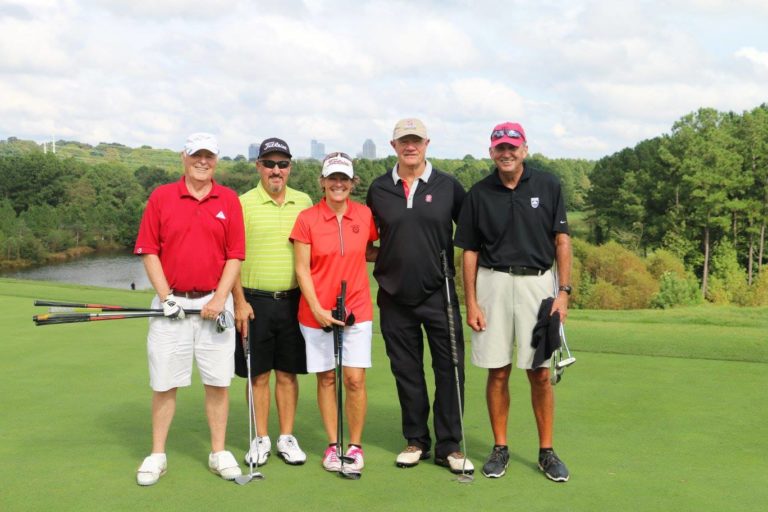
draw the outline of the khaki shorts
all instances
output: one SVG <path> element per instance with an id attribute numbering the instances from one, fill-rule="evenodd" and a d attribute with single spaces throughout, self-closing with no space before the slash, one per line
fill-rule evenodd
<path id="1" fill-rule="evenodd" d="M 364 321 L 344 328 L 343 342 L 342 365 L 346 367 L 357 368 L 371 368 L 371 358 L 372 321 Z M 300 324 L 300 328 L 305 341 L 307 360 L 307 372 L 312 373 L 323 372 L 335 368 L 335 362 L 333 333 L 310 327 Z"/>
<path id="2" fill-rule="evenodd" d="M 147 346 L 149 366 L 150 384 L 153 390 L 160 392 L 191 385 L 193 358 L 197 365 L 203 384 L 220 387 L 228 387 L 234 374 L 235 328 L 227 329 L 222 333 L 216 333 L 216 324 L 214 320 L 204 320 L 198 315 L 188 315 L 184 320 L 175 320 L 159 317 L 150 318 Z M 211 300 L 212 294 L 198 299 L 176 298 L 177 302 L 186 310 L 200 309 Z M 226 300 L 225 309 L 232 312 L 234 307 L 231 294 Z M 155 296 L 152 302 L 152 308 L 161 308 L 159 297 Z"/>
<path id="3" fill-rule="evenodd" d="M 553 295 L 552 271 L 547 271 L 540 276 L 518 276 L 479 267 L 476 282 L 477 298 L 481 311 L 485 314 L 486 330 L 479 332 L 473 331 L 471 340 L 472 346 L 471 361 L 476 366 L 484 368 L 501 368 L 512 363 L 513 349 L 517 348 L 516 367 L 531 370 L 535 351 L 531 346 L 532 332 L 537 320 L 538 312 L 542 300 Z M 547 367 L 551 364 L 547 360 L 539 367 Z"/>

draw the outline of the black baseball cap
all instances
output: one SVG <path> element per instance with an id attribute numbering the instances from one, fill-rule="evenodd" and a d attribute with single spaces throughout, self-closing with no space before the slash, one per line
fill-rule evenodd
<path id="1" fill-rule="evenodd" d="M 276 152 L 283 153 L 290 158 L 292 158 L 289 148 L 286 142 L 281 139 L 272 137 L 274 138 L 266 138 L 261 144 L 259 150 L 258 158 L 260 158 L 264 155 L 272 152 Z"/>

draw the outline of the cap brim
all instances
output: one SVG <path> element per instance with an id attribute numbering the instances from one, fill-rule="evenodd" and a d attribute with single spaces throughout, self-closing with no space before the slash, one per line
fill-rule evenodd
<path id="1" fill-rule="evenodd" d="M 521 138 L 512 138 L 507 136 L 497 139 L 492 139 L 490 148 L 493 148 L 501 144 L 506 143 L 518 147 L 522 146 L 526 142 Z"/>

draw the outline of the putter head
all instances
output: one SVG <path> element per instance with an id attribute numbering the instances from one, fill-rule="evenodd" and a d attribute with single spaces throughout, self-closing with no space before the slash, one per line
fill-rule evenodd
<path id="1" fill-rule="evenodd" d="M 472 483 L 474 480 L 474 476 L 471 474 L 466 473 L 462 473 L 455 479 L 460 483 Z"/>
<path id="2" fill-rule="evenodd" d="M 576 358 L 574 357 L 568 357 L 568 358 L 561 360 L 556 363 L 556 367 L 558 370 L 563 369 L 569 366 L 570 366 L 576 362 Z"/>
<path id="3" fill-rule="evenodd" d="M 257 471 L 258 472 L 253 472 L 248 474 L 237 476 L 233 481 L 239 485 L 245 485 L 255 480 L 264 480 L 264 475 Z"/>
<path id="4" fill-rule="evenodd" d="M 340 477 L 353 480 L 359 480 L 361 477 L 361 473 L 358 471 L 353 469 L 348 466 L 345 466 L 345 464 L 350 464 L 354 463 L 354 459 L 345 455 L 340 455 L 339 458 L 341 461 L 341 468 L 338 473 Z"/>

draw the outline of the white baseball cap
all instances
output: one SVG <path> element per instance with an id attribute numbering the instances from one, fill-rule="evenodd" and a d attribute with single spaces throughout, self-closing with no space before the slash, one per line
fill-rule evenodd
<path id="1" fill-rule="evenodd" d="M 327 177 L 335 173 L 342 173 L 350 178 L 354 177 L 353 165 L 350 157 L 346 154 L 342 152 L 336 152 L 328 154 L 324 159 L 323 162 L 321 177 Z"/>
<path id="2" fill-rule="evenodd" d="M 219 155 L 219 147 L 217 139 L 214 135 L 202 132 L 190 134 L 187 139 L 184 148 L 187 155 L 192 155 L 198 151 L 203 149 L 207 150 L 216 155 Z"/>

